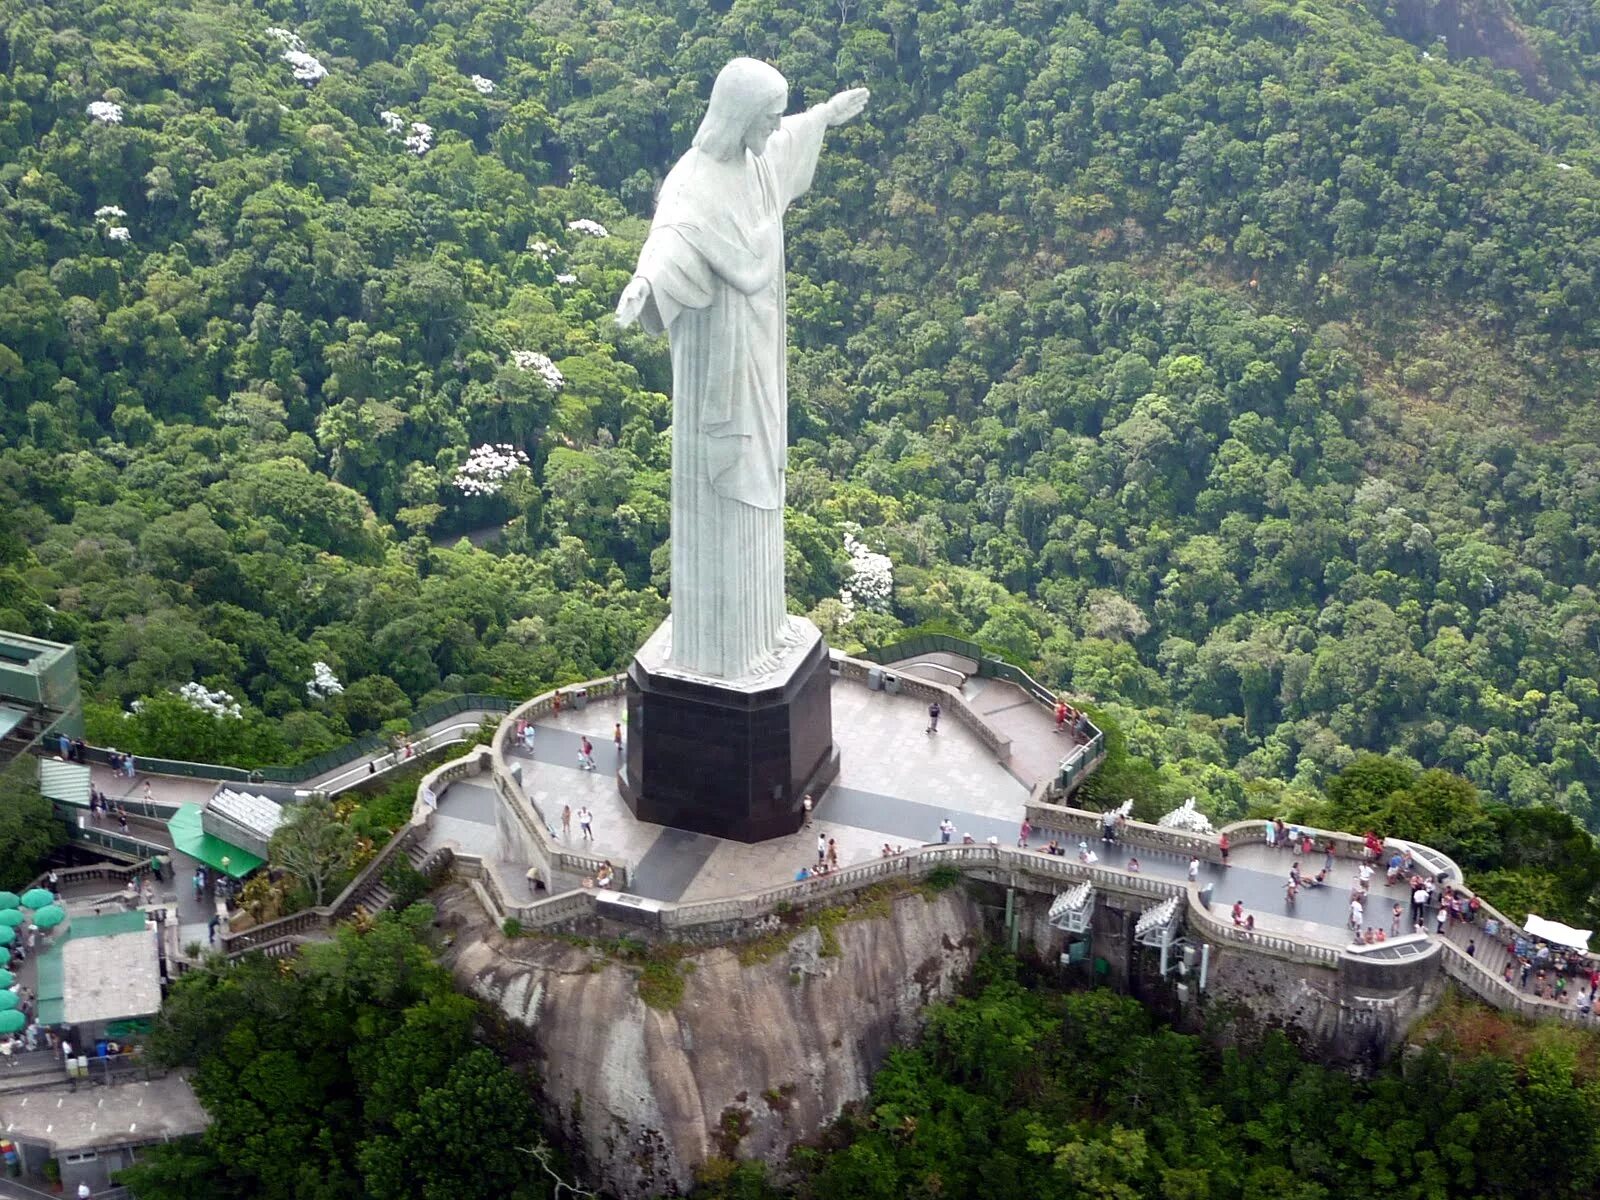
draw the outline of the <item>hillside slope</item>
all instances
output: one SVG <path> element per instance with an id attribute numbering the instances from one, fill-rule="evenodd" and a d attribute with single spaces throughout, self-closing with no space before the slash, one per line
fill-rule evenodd
<path id="1" fill-rule="evenodd" d="M 1035 665 L 1051 683 L 1095 697 L 1154 766 L 1153 802 L 1195 793 L 1226 816 L 1378 748 L 1457 770 L 1514 804 L 1555 804 L 1594 824 L 1600 701 L 1600 426 L 1594 407 L 1600 190 L 1588 26 L 1534 6 L 1495 8 L 1506 35 L 1538 54 L 1523 73 L 1488 42 L 1433 43 L 1405 6 L 1263 3 L 682 3 L 478 3 L 0 0 L 0 507 L 0 625 L 79 642 L 93 682 L 93 729 L 129 748 L 256 761 L 314 753 L 446 691 L 523 693 L 620 664 L 665 611 L 668 375 L 664 343 L 616 330 L 607 313 L 630 272 L 660 174 L 693 133 L 714 71 L 735 52 L 769 57 L 789 75 L 797 105 L 863 80 L 875 91 L 867 121 L 839 132 L 791 224 L 790 594 L 841 642 L 878 642 L 923 621 L 955 626 Z M 847 522 L 895 563 L 888 611 L 844 612 Z M 194 679 L 241 702 L 234 721 L 162 697 Z M 508 522 L 496 549 L 451 548 L 457 534 Z M 322 661 L 344 690 L 307 687 Z"/>

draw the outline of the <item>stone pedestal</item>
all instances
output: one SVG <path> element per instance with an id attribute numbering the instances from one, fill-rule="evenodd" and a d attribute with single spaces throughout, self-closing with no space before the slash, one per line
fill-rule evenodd
<path id="1" fill-rule="evenodd" d="M 626 695 L 628 730 L 625 763 L 619 774 L 619 792 L 640 820 L 749 843 L 795 832 L 803 822 L 802 798 L 808 791 L 817 799 L 838 774 L 840 756 L 831 735 L 831 676 L 827 646 L 815 626 L 801 618 L 791 618 L 790 637 L 778 664 L 770 671 L 736 680 L 722 680 L 676 671 L 670 661 L 671 625 L 670 616 L 640 650 L 628 672 Z"/>

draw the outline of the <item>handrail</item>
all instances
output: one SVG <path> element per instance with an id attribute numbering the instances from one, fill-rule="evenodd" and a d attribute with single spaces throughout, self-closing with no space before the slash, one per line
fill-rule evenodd
<path id="1" fill-rule="evenodd" d="M 309 781 L 370 754 L 389 752 L 392 748 L 386 740 L 374 734 L 368 734 L 302 763 L 247 768 L 134 755 L 136 769 L 149 773 L 237 782 L 298 783 Z M 462 694 L 427 705 L 407 718 L 408 728 L 414 732 L 423 730 L 444 719 L 466 711 L 508 712 L 514 703 L 503 697 L 487 694 Z M 106 748 L 87 746 L 84 761 L 106 765 L 110 762 Z"/>

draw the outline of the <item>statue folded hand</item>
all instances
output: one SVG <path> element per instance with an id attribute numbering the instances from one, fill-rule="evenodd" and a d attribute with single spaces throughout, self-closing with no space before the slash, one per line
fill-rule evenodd
<path id="1" fill-rule="evenodd" d="M 636 276 L 629 283 L 619 299 L 616 311 L 617 320 L 622 327 L 627 327 L 639 321 L 650 295 L 650 284 L 644 279 Z"/>

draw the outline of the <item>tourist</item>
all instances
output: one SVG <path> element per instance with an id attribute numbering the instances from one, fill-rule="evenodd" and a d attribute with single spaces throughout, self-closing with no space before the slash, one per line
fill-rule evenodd
<path id="1" fill-rule="evenodd" d="M 1359 898 L 1353 898 L 1350 902 L 1350 914 L 1349 923 L 1351 928 L 1357 929 L 1361 928 L 1364 918 L 1364 906 Z"/>
<path id="2" fill-rule="evenodd" d="M 1297 860 L 1292 863 L 1289 874 L 1289 879 L 1294 886 L 1299 887 L 1302 883 L 1300 862 Z"/>
<path id="3" fill-rule="evenodd" d="M 570 805 L 564 805 L 561 818 L 562 832 L 563 838 L 570 840 L 570 828 L 572 817 L 572 810 Z"/>
<path id="4" fill-rule="evenodd" d="M 1018 844 L 1019 848 L 1027 849 L 1032 831 L 1032 826 L 1025 815 L 1020 826 Z"/>
<path id="5" fill-rule="evenodd" d="M 1469 939 L 1466 949 L 1466 954 L 1470 957 L 1476 958 L 1476 948 L 1475 939 Z"/>
<path id="6" fill-rule="evenodd" d="M 892 857 L 893 851 L 888 843 L 884 843 L 881 848 L 880 857 L 885 858 Z"/>
<path id="7" fill-rule="evenodd" d="M 1227 834 L 1224 831 L 1219 838 L 1219 848 L 1222 864 L 1225 868 L 1229 865 L 1229 861 L 1231 845 Z"/>
<path id="8" fill-rule="evenodd" d="M 938 731 L 938 724 L 941 713 L 941 707 L 936 699 L 929 707 L 928 711 L 929 721 L 926 732 L 930 734 L 936 734 Z"/>
<path id="9" fill-rule="evenodd" d="M 1117 830 L 1117 812 L 1113 809 L 1109 809 L 1101 814 L 1102 834 L 1102 841 L 1109 845 L 1115 841 Z"/>
<path id="10" fill-rule="evenodd" d="M 1274 818 L 1275 839 L 1277 846 L 1282 849 L 1290 849 L 1289 843 L 1287 827 L 1281 818 Z"/>
<path id="11" fill-rule="evenodd" d="M 1264 835 L 1265 839 L 1265 843 L 1268 849 L 1275 849 L 1277 842 L 1277 828 L 1274 822 L 1268 821 L 1265 826 Z"/>
<path id="12" fill-rule="evenodd" d="M 619 759 L 623 755 L 624 744 L 622 728 L 620 722 L 614 724 L 614 734 L 613 734 L 615 750 Z"/>
<path id="13" fill-rule="evenodd" d="M 578 810 L 577 815 L 582 835 L 586 840 L 593 841 L 592 824 L 592 812 L 584 805 Z"/>
<path id="14" fill-rule="evenodd" d="M 974 836 L 970 832 L 966 832 L 963 834 L 962 845 L 974 845 L 976 844 Z"/>
<path id="15" fill-rule="evenodd" d="M 803 882 L 811 879 L 811 874 L 807 867 L 803 865 L 795 872 L 794 880 L 798 882 Z M 887 845 L 884 850 L 887 851 Z"/>
<path id="16" fill-rule="evenodd" d="M 208 944 L 215 944 L 217 930 L 220 924 L 220 915 L 213 914 L 208 923 Z M 538 868 L 532 868 L 530 871 L 530 877 L 536 874 Z"/>
<path id="17" fill-rule="evenodd" d="M 804 827 L 809 828 L 812 823 L 812 815 L 814 804 L 812 793 L 807 793 L 803 796 L 802 805 L 804 820 Z"/>
<path id="18" fill-rule="evenodd" d="M 1127 870 L 1131 873 L 1141 873 L 1141 868 L 1139 860 L 1136 856 L 1130 856 L 1127 865 Z"/>
<path id="19" fill-rule="evenodd" d="M 1197 882 L 1200 866 L 1200 860 L 1196 857 L 1191 857 L 1187 870 L 1187 875 L 1190 882 Z"/>
<path id="20" fill-rule="evenodd" d="M 827 862 L 830 870 L 837 869 L 839 862 L 837 845 L 835 838 L 829 837 L 827 843 Z"/>
<path id="21" fill-rule="evenodd" d="M 1335 860 L 1335 843 L 1330 837 L 1325 846 L 1324 853 L 1324 871 L 1331 873 Z"/>
<path id="22" fill-rule="evenodd" d="M 1253 913 L 1246 915 L 1244 929 L 1248 932 L 1254 933 L 1255 925 L 1255 919 Z"/>
<path id="23" fill-rule="evenodd" d="M 1414 881 L 1416 885 L 1412 893 L 1412 921 L 1415 926 L 1422 922 L 1428 898 L 1427 890 L 1418 881 Z"/>
<path id="24" fill-rule="evenodd" d="M 1064 700 L 1058 700 L 1054 712 L 1054 733 L 1059 734 L 1065 732 L 1068 715 L 1068 707 Z"/>
<path id="25" fill-rule="evenodd" d="M 1232 918 L 1234 926 L 1243 926 L 1244 922 L 1244 910 L 1242 900 L 1237 900 L 1232 908 Z"/>
<path id="26" fill-rule="evenodd" d="M 953 823 L 949 818 L 941 819 L 939 826 L 940 840 L 942 844 L 949 844 L 952 840 L 955 831 L 955 827 Z"/>
<path id="27" fill-rule="evenodd" d="M 580 769 L 591 771 L 597 769 L 592 754 L 592 743 L 585 734 L 580 739 L 578 756 Z"/>
<path id="28" fill-rule="evenodd" d="M 1439 936 L 1445 936 L 1449 914 L 1448 910 L 1442 902 L 1435 915 L 1436 931 Z"/>
<path id="29" fill-rule="evenodd" d="M 1403 857 L 1397 852 L 1390 857 L 1386 875 L 1386 883 L 1393 887 L 1400 875 L 1403 863 Z"/>
<path id="30" fill-rule="evenodd" d="M 148 806 L 153 800 L 152 784 L 149 779 L 146 779 L 143 789 L 143 800 Z"/>
<path id="31" fill-rule="evenodd" d="M 1394 903 L 1392 911 L 1392 917 L 1390 929 L 1390 935 L 1396 937 L 1400 936 L 1400 928 L 1402 916 L 1402 909 L 1400 903 Z"/>
<path id="32" fill-rule="evenodd" d="M 1362 890 L 1366 890 L 1375 872 L 1372 866 L 1368 862 L 1363 862 L 1358 866 L 1357 876 L 1362 887 Z"/>
<path id="33" fill-rule="evenodd" d="M 1513 978 L 1515 973 L 1516 965 L 1514 961 L 1508 960 L 1503 971 L 1502 977 L 1504 981 L 1508 986 L 1512 985 Z"/>
<path id="34" fill-rule="evenodd" d="M 129 824 L 127 815 L 124 807 L 119 803 L 117 810 L 119 829 L 123 834 L 129 833 Z"/>
<path id="35" fill-rule="evenodd" d="M 1099 861 L 1098 856 L 1095 851 L 1091 849 L 1086 841 L 1082 841 L 1079 845 L 1080 850 L 1079 857 L 1081 862 L 1088 865 L 1094 865 Z"/>
<path id="36" fill-rule="evenodd" d="M 609 861 L 605 860 L 596 874 L 595 880 L 597 888 L 608 889 L 612 886 L 614 878 L 614 871 Z"/>
<path id="37" fill-rule="evenodd" d="M 825 835 L 819 832 L 817 836 L 816 843 L 817 861 L 819 865 L 826 861 L 827 851 L 827 839 Z"/>

